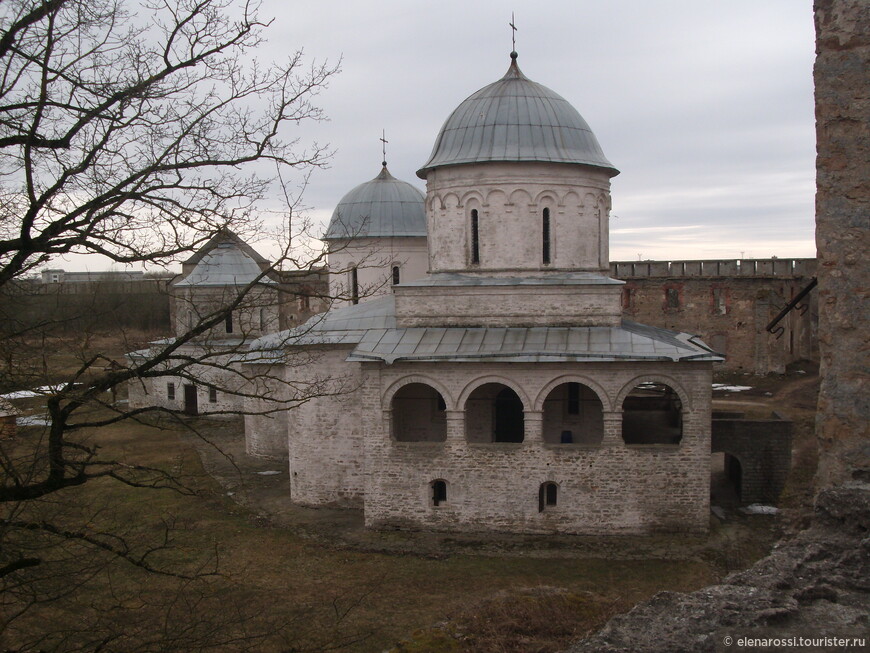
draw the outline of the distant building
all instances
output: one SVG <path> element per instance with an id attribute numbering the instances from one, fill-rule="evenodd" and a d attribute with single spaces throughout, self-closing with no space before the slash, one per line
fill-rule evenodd
<path id="1" fill-rule="evenodd" d="M 48 269 L 41 271 L 42 284 L 103 282 L 107 281 L 114 282 L 121 282 L 142 280 L 146 278 L 143 271 L 137 271 L 133 270 L 125 271 L 96 271 L 74 272 L 61 269 Z"/>
<path id="2" fill-rule="evenodd" d="M 622 289 L 622 309 L 626 318 L 663 328 L 697 333 L 714 351 L 726 355 L 721 369 L 759 374 L 783 373 L 789 364 L 801 360 L 818 360 L 818 306 L 815 292 L 809 292 L 769 333 L 766 328 L 790 302 L 811 283 L 816 273 L 816 259 L 770 258 L 772 259 L 653 261 L 611 262 L 611 276 L 626 282 Z"/>
<path id="3" fill-rule="evenodd" d="M 130 407 L 159 406 L 192 414 L 224 413 L 241 410 L 244 397 L 240 394 L 244 379 L 239 372 L 239 366 L 229 360 L 255 338 L 295 326 L 326 308 L 327 276 L 324 270 L 280 271 L 270 270 L 271 263 L 231 231 L 222 230 L 182 264 L 182 273 L 169 284 L 171 337 L 154 343 L 147 349 L 127 354 L 128 359 L 135 361 L 153 357 L 176 338 L 182 336 L 229 305 L 238 302 L 218 323 L 178 348 L 160 369 L 165 370 L 179 365 L 184 368 L 177 376 L 169 375 L 135 380 L 128 385 Z M 240 293 L 250 285 L 243 299 L 239 301 Z"/>

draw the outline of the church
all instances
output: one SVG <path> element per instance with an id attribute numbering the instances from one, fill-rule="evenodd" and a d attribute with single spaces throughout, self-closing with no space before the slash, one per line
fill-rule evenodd
<path id="1" fill-rule="evenodd" d="M 693 335 L 646 326 L 622 319 L 621 282 L 609 277 L 610 179 L 617 174 L 585 120 L 565 98 L 524 76 L 514 51 L 506 75 L 463 100 L 445 121 L 428 159 L 416 174 L 427 183 L 425 196 L 386 170 L 349 192 L 336 208 L 327 231 L 331 294 L 341 294 L 346 301 L 296 327 L 257 338 L 240 362 L 251 379 L 261 367 L 283 381 L 246 397 L 245 435 L 248 453 L 288 459 L 292 501 L 305 506 L 347 505 L 363 508 L 367 527 L 527 533 L 641 534 L 659 531 L 705 532 L 709 524 L 712 365 L 722 358 Z M 266 397 L 269 391 L 303 399 L 290 410 L 276 412 Z"/>

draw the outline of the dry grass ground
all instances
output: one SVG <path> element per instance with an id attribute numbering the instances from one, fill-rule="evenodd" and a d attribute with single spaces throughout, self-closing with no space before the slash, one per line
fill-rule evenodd
<path id="1" fill-rule="evenodd" d="M 280 465 L 244 457 L 239 420 L 124 423 L 86 435 L 101 445 L 105 455 L 171 470 L 196 492 L 190 495 L 127 487 L 108 480 L 91 482 L 31 509 L 50 512 L 71 525 L 84 524 L 94 532 L 126 532 L 135 548 L 160 540 L 171 523 L 172 545 L 154 555 L 153 561 L 171 569 L 208 571 L 217 559 L 219 574 L 191 582 L 147 573 L 120 562 L 69 559 L 69 576 L 53 580 L 70 585 L 70 594 L 48 605 L 36 606 L 0 644 L 2 650 L 44 632 L 42 650 L 96 650 L 96 643 L 108 638 L 107 650 L 126 650 L 133 641 L 147 650 L 370 651 L 557 651 L 617 613 L 662 590 L 692 591 L 764 555 L 780 531 L 780 521 L 769 517 L 734 517 L 723 524 L 714 520 L 709 538 L 528 538 L 491 535 L 447 535 L 364 531 L 354 510 L 303 510 L 287 502 L 286 474 Z M 808 416 L 814 387 L 810 376 L 762 381 L 770 386 L 747 400 L 797 406 L 803 421 L 796 442 L 796 472 L 783 500 L 797 514 L 807 494 L 814 461 L 810 453 Z M 14 446 L 26 448 L 41 436 L 39 427 L 24 427 Z M 207 434 L 223 452 L 202 443 L 195 431 Z M 23 405 L 39 413 L 39 399 Z M 282 471 L 275 476 L 255 473 L 268 470 Z"/>

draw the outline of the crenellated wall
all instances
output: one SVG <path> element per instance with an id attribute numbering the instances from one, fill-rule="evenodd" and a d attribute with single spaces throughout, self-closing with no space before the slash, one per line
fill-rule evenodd
<path id="1" fill-rule="evenodd" d="M 788 313 L 780 323 L 783 331 L 767 332 L 766 327 L 790 301 L 810 283 L 816 271 L 816 259 L 772 259 L 749 260 L 637 261 L 611 263 L 611 275 L 626 282 L 622 292 L 622 308 L 624 317 L 638 322 L 699 335 L 714 350 L 727 356 L 723 369 L 760 374 L 784 372 L 788 364 L 797 360 L 818 360 L 817 326 L 818 322 L 818 303 L 815 291 L 811 291 L 801 303 L 801 307 Z"/>

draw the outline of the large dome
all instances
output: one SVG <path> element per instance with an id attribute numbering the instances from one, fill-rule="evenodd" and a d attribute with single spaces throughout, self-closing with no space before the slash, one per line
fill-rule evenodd
<path id="1" fill-rule="evenodd" d="M 516 62 L 516 54 L 512 53 L 512 63 L 504 77 L 471 95 L 454 110 L 441 129 L 429 160 L 416 174 L 424 180 L 430 170 L 441 166 L 496 161 L 537 161 L 588 165 L 607 169 L 612 176 L 619 173 L 605 156 L 596 138 L 586 122 L 568 101 L 550 89 L 527 78 L 520 70 Z"/>
<path id="2" fill-rule="evenodd" d="M 328 240 L 362 237 L 409 237 L 426 236 L 426 222 L 423 193 L 409 183 L 399 180 L 392 176 L 385 165 L 379 175 L 372 180 L 355 187 L 345 195 L 336 207 L 324 238 Z"/>

